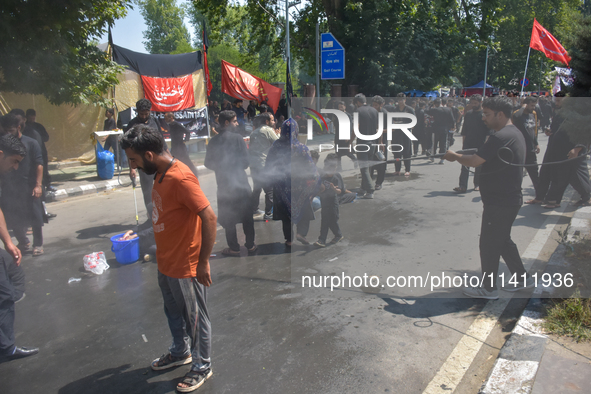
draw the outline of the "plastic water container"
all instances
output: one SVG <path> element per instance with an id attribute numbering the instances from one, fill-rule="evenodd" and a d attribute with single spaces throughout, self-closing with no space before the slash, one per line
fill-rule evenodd
<path id="1" fill-rule="evenodd" d="M 131 264 L 139 260 L 140 253 L 139 246 L 139 237 L 129 240 L 120 241 L 119 238 L 123 237 L 125 233 L 114 236 L 110 238 L 112 245 L 111 251 L 115 253 L 117 262 L 121 264 Z"/>

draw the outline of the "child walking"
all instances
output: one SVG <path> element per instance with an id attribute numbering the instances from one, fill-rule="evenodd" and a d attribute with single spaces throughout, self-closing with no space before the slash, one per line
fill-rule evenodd
<path id="1" fill-rule="evenodd" d="M 318 247 L 325 247 L 329 228 L 335 236 L 329 244 L 335 244 L 339 242 L 344 238 L 342 234 L 338 223 L 339 217 L 339 195 L 345 192 L 344 184 L 341 175 L 337 172 L 338 158 L 336 154 L 331 153 L 324 159 L 324 171 L 322 175 L 322 181 L 326 189 L 319 195 L 321 203 L 321 227 L 319 239 L 313 244 Z"/>

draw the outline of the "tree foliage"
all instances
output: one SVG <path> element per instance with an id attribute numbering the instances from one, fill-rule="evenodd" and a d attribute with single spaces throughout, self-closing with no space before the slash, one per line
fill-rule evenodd
<path id="1" fill-rule="evenodd" d="M 148 52 L 154 54 L 167 54 L 191 52 L 193 49 L 190 44 L 190 36 L 187 27 L 183 24 L 184 14 L 183 9 L 177 5 L 176 0 L 138 0 L 140 11 L 145 21 L 147 28 L 143 33 L 145 40 L 143 43 Z"/>
<path id="2" fill-rule="evenodd" d="M 54 104 L 71 103 L 100 103 L 104 101 L 102 94 L 117 82 L 117 74 L 122 71 L 119 66 L 109 60 L 104 52 L 98 49 L 92 39 L 97 39 L 105 33 L 108 26 L 113 24 L 116 19 L 124 17 L 131 1 L 123 0 L 67 0 L 53 1 L 31 0 L 3 0 L 0 14 L 0 90 L 18 93 L 41 94 Z"/>
<path id="3" fill-rule="evenodd" d="M 315 23 L 320 22 L 320 32 L 332 32 L 346 49 L 346 79 L 335 83 L 359 85 L 365 93 L 386 95 L 412 88 L 427 90 L 457 81 L 466 87 L 483 80 L 487 46 L 489 50 L 487 82 L 503 89 L 517 89 L 519 80 L 523 77 L 534 17 L 560 41 L 564 43 L 571 34 L 573 17 L 581 13 L 582 0 L 394 0 L 309 0 L 290 10 L 291 20 L 290 27 L 292 60 L 310 76 L 315 76 Z M 229 0 L 202 0 L 193 3 L 193 10 L 209 23 L 213 43 L 231 42 L 246 59 L 258 59 L 261 66 L 269 63 L 260 61 L 262 50 L 276 61 L 284 60 L 285 42 L 284 0 L 248 0 L 239 5 Z M 560 64 L 546 58 L 539 51 L 532 51 L 528 68 L 529 90 L 534 90 L 542 81 L 542 88 L 550 88 L 552 67 Z"/>

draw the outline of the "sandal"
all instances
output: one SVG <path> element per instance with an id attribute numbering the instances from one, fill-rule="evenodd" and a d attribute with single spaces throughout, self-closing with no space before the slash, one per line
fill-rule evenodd
<path id="1" fill-rule="evenodd" d="M 178 366 L 187 364 L 192 362 L 192 358 L 191 354 L 186 357 L 174 357 L 169 353 L 154 360 L 151 364 L 151 368 L 156 371 L 163 370 Z"/>
<path id="2" fill-rule="evenodd" d="M 467 189 L 465 188 L 457 187 L 452 190 L 456 192 L 457 193 L 466 193 L 467 191 Z"/>
<path id="3" fill-rule="evenodd" d="M 410 177 L 410 172 L 405 172 L 404 176 L 408 177 L 409 175 Z"/>
<path id="4" fill-rule="evenodd" d="M 182 379 L 177 385 L 176 389 L 180 392 L 191 392 L 195 390 L 201 386 L 205 382 L 206 378 L 207 380 L 212 374 L 211 368 L 205 372 L 201 373 L 197 371 L 189 371 Z M 186 385 L 188 387 L 179 386 L 182 384 Z"/>
<path id="5" fill-rule="evenodd" d="M 474 189 L 474 191 L 479 191 L 480 190 L 479 186 L 475 186 Z"/>
<path id="6" fill-rule="evenodd" d="M 560 207 L 560 204 L 553 203 L 549 203 L 547 204 L 542 206 L 543 208 L 548 209 L 555 209 Z"/>
<path id="7" fill-rule="evenodd" d="M 33 250 L 33 256 L 39 256 L 43 254 L 44 252 L 43 247 L 34 247 Z"/>
<path id="8" fill-rule="evenodd" d="M 582 199 L 580 200 L 573 205 L 577 206 L 590 206 L 591 204 L 589 200 L 583 201 Z"/>
<path id="9" fill-rule="evenodd" d="M 228 248 L 223 249 L 221 253 L 226 256 L 232 256 L 239 257 L 240 255 L 240 251 L 235 251 L 228 247 Z"/>

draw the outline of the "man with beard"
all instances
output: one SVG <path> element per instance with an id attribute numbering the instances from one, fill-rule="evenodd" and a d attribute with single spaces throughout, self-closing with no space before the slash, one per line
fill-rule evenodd
<path id="1" fill-rule="evenodd" d="M 537 97 L 526 97 L 523 102 L 524 106 L 512 114 L 512 123 L 520 130 L 524 137 L 527 151 L 525 164 L 528 165 L 526 169 L 530 177 L 536 193 L 535 198 L 527 201 L 526 204 L 541 204 L 544 198 L 539 187 L 539 176 L 537 162 L 537 155 L 540 151 L 537 135 L 538 135 L 538 115 L 535 110 L 537 103 Z"/>
<path id="2" fill-rule="evenodd" d="M 235 111 L 222 111 L 219 116 L 220 130 L 208 143 L 204 165 L 215 172 L 217 186 L 218 220 L 225 231 L 228 247 L 221 251 L 223 255 L 240 257 L 240 247 L 237 236 L 236 225 L 241 222 L 246 239 L 245 244 L 249 254 L 256 252 L 254 223 L 252 205 L 252 191 L 245 171 L 249 166 L 249 161 L 247 147 L 242 137 L 236 133 L 238 123 Z"/>
<path id="3" fill-rule="evenodd" d="M 0 250 L 0 359 L 9 360 L 30 356 L 38 353 L 39 348 L 16 347 L 15 342 L 14 328 L 15 314 L 15 303 L 24 298 L 24 274 L 20 266 L 22 255 L 19 249 L 13 244 L 6 225 L 2 211 L 0 209 L 0 239 L 4 242 L 5 250 Z M 11 134 L 5 134 L 0 137 L 0 174 L 5 174 L 17 168 L 26 154 L 26 148 L 19 139 Z"/>
<path id="4" fill-rule="evenodd" d="M 19 242 L 18 247 L 23 252 L 28 251 L 31 245 L 27 236 L 27 230 L 30 225 L 33 231 L 33 256 L 38 256 L 44 253 L 43 248 L 43 210 L 41 198 L 43 193 L 42 187 L 43 167 L 43 160 L 40 146 L 35 140 L 21 134 L 24 123 L 19 116 L 10 113 L 2 118 L 2 127 L 5 133 L 11 134 L 20 139 L 26 149 L 27 154 L 16 170 L 4 176 L 2 180 L 3 186 L 3 192 L 0 199 L 3 212 L 6 216 L 7 225 L 13 229 L 14 235 Z"/>
<path id="5" fill-rule="evenodd" d="M 137 116 L 130 121 L 124 129 L 123 131 L 126 132 L 137 124 L 143 124 L 161 134 L 161 130 L 156 120 L 151 115 L 151 109 L 152 103 L 148 100 L 144 98 L 137 101 L 136 106 Z M 154 180 L 143 172 L 139 172 L 140 184 L 147 213 L 149 218 L 152 211 L 151 200 L 152 189 Z M 134 181 L 136 177 L 136 170 L 130 166 L 130 178 Z M 169 150 L 165 142 L 164 149 Z"/>
<path id="6" fill-rule="evenodd" d="M 511 273 L 517 278 L 516 282 L 503 287 L 504 291 L 517 291 L 535 286 L 533 278 L 527 275 L 517 247 L 511 238 L 511 228 L 522 204 L 522 166 L 507 166 L 498 156 L 500 150 L 509 150 L 514 164 L 523 165 L 525 162 L 526 148 L 523 134 L 511 123 L 512 101 L 506 97 L 498 96 L 484 100 L 483 106 L 483 121 L 494 132 L 475 155 L 462 155 L 449 150 L 443 158 L 449 161 L 457 161 L 464 166 L 473 167 L 482 166 L 480 190 L 483 206 L 482 223 L 480 237 L 480 253 L 482 273 L 482 281 L 481 286 L 465 288 L 463 294 L 473 298 L 498 299 L 497 279 L 501 255 Z"/>
<path id="7" fill-rule="evenodd" d="M 191 160 L 188 153 L 187 147 L 184 142 L 190 140 L 190 131 L 185 128 L 182 124 L 176 121 L 173 112 L 166 112 L 164 119 L 168 126 L 171 140 L 171 154 L 176 158 L 189 167 L 195 176 L 198 177 L 198 172 L 195 166 Z"/>
<path id="8" fill-rule="evenodd" d="M 209 258 L 215 241 L 216 231 L 216 217 L 196 178 L 189 168 L 171 156 L 165 148 L 164 140 L 160 132 L 142 124 L 137 124 L 122 137 L 121 146 L 125 150 L 132 168 L 138 168 L 149 176 L 154 176 L 152 221 L 157 248 L 158 280 L 164 302 L 164 307 L 173 341 L 168 353 L 154 360 L 151 364 L 152 370 L 163 370 L 182 365 L 192 363 L 191 369 L 177 385 L 178 392 L 188 392 L 197 389 L 211 374 L 211 324 L 206 303 L 206 287 L 211 285 Z"/>

